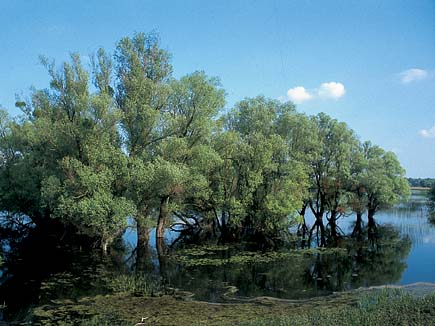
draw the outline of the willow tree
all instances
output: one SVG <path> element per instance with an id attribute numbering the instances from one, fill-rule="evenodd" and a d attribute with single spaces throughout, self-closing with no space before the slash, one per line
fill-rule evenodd
<path id="1" fill-rule="evenodd" d="M 117 46 L 114 58 L 115 64 L 116 80 L 114 88 L 117 107 L 122 111 L 121 123 L 125 146 L 129 159 L 130 168 L 139 167 L 146 167 L 153 158 L 155 147 L 158 146 L 158 142 L 174 134 L 171 129 L 167 129 L 168 121 L 171 117 L 167 112 L 167 102 L 170 91 L 169 83 L 171 79 L 172 67 L 170 63 L 170 55 L 164 50 L 160 48 L 158 36 L 154 34 L 145 35 L 144 33 L 139 33 L 131 38 L 127 37 L 120 40 Z M 137 210 L 135 216 L 139 245 L 148 246 L 149 228 L 152 222 L 150 217 L 155 207 L 155 198 L 146 188 L 150 185 L 136 182 L 136 180 L 144 181 L 148 178 L 147 174 L 152 172 L 134 170 L 131 174 L 135 178 L 130 178 L 131 182 L 128 187 L 129 198 L 135 203 Z"/>
<path id="2" fill-rule="evenodd" d="M 310 231 L 310 238 L 316 228 L 320 233 L 320 246 L 326 246 L 326 238 L 325 227 L 323 219 L 326 215 L 332 236 L 336 236 L 336 221 L 339 216 L 344 213 L 347 205 L 348 195 L 348 184 L 350 176 L 351 166 L 351 158 L 358 144 L 353 131 L 348 128 L 346 124 L 333 119 L 324 113 L 321 113 L 312 118 L 318 128 L 316 128 L 318 143 L 317 152 L 313 157 L 310 174 L 311 180 L 309 206 L 316 219 Z"/>
<path id="3" fill-rule="evenodd" d="M 126 217 L 134 213 L 134 205 L 123 197 L 123 181 L 126 177 L 127 162 L 120 147 L 120 139 L 118 131 L 119 112 L 114 105 L 107 80 L 104 81 L 107 59 L 103 52 L 99 52 L 98 61 L 93 68 L 100 68 L 94 72 L 96 93 L 89 93 L 89 73 L 83 68 L 77 55 L 72 55 L 72 62 L 63 64 L 61 71 L 56 71 L 52 63 L 47 66 L 51 79 L 51 89 L 44 92 L 45 96 L 42 107 L 39 102 L 34 102 L 32 109 L 34 117 L 33 126 L 35 140 L 42 140 L 45 152 L 44 157 L 54 160 L 52 167 L 44 166 L 47 175 L 41 182 L 42 206 L 48 210 L 51 216 L 75 227 L 79 232 L 100 240 L 101 246 L 105 251 L 109 243 L 125 229 Z"/>
<path id="4" fill-rule="evenodd" d="M 180 217 L 186 209 L 195 210 L 193 206 L 197 200 L 203 201 L 208 198 L 209 189 L 206 177 L 208 172 L 205 165 L 197 163 L 203 162 L 205 158 L 209 158 L 212 153 L 209 148 L 211 143 L 212 132 L 215 123 L 215 119 L 225 102 L 224 93 L 217 79 L 208 77 L 202 72 L 195 72 L 171 83 L 171 93 L 168 103 L 168 113 L 171 117 L 168 128 L 172 135 L 161 142 L 156 150 L 156 154 L 166 162 L 168 169 L 176 174 L 168 173 L 162 175 L 163 179 L 159 179 L 160 184 L 166 184 L 159 191 L 159 198 L 160 204 L 157 231 L 157 237 L 163 237 L 164 230 L 167 225 L 171 212 L 178 211 Z M 168 207 L 171 202 L 174 208 Z"/>
<path id="5" fill-rule="evenodd" d="M 46 166 L 54 167 L 54 163 L 51 157 L 45 157 L 45 147 L 37 143 L 45 140 L 36 138 L 34 131 L 33 117 L 28 116 L 22 119 L 10 120 L 5 111 L 1 111 L 0 138 L 0 150 L 1 154 L 0 171 L 0 210 L 4 216 L 7 215 L 7 221 L 13 224 L 23 218 L 28 220 L 26 224 L 29 225 L 44 227 L 53 224 L 49 217 L 49 212 L 41 208 L 41 194 L 40 190 L 41 186 L 41 182 L 47 175 L 47 171 Z M 43 94 L 37 93 L 33 94 L 33 100 L 36 102 Z M 27 105 L 23 102 L 18 103 L 23 107 Z M 46 134 L 50 130 L 46 127 Z"/>
<path id="6" fill-rule="evenodd" d="M 305 175 L 299 164 L 291 158 L 286 141 L 278 132 L 278 121 L 284 114 L 294 114 L 294 106 L 289 103 L 281 103 L 261 97 L 240 101 L 230 113 L 227 119 L 225 131 L 218 138 L 216 148 L 222 159 L 222 164 L 217 174 L 218 182 L 215 188 L 216 194 L 212 197 L 221 199 L 215 212 L 220 212 L 221 216 L 218 220 L 221 224 L 222 234 L 228 240 L 235 239 L 245 236 L 265 241 L 275 241 L 287 230 L 289 225 L 295 222 L 295 217 L 297 210 L 301 205 L 305 183 Z"/>
<path id="7" fill-rule="evenodd" d="M 433 184 L 429 191 L 428 198 L 429 216 L 429 220 L 433 225 L 435 222 L 435 184 Z"/>
<path id="8" fill-rule="evenodd" d="M 365 158 L 364 153 L 364 149 L 367 143 L 360 143 L 357 149 L 353 154 L 351 158 L 351 170 L 349 186 L 349 207 L 350 211 L 356 213 L 356 219 L 354 228 L 351 236 L 360 236 L 362 231 L 362 215 L 366 212 L 367 202 L 366 190 L 364 184 L 364 172 L 368 167 L 368 162 Z"/>
<path id="9" fill-rule="evenodd" d="M 31 180 L 31 175 L 25 173 L 24 175 L 19 172 L 23 172 L 22 163 L 22 155 L 17 151 L 18 145 L 16 136 L 14 130 L 16 126 L 16 122 L 12 120 L 6 111 L 0 108 L 0 210 L 2 213 L 2 228 L 6 225 L 16 226 L 16 224 L 21 224 L 22 215 L 28 214 L 33 223 L 41 221 L 32 213 L 36 208 L 33 203 L 36 198 L 27 198 L 27 195 L 31 195 L 33 184 L 29 184 L 27 188 L 23 188 L 27 182 Z M 31 203 L 33 205 L 25 205 Z"/>
<path id="10" fill-rule="evenodd" d="M 429 206 L 432 211 L 435 211 L 435 184 L 434 184 L 429 191 Z"/>
<path id="11" fill-rule="evenodd" d="M 374 223 L 373 218 L 378 209 L 391 207 L 395 204 L 402 198 L 409 196 L 410 192 L 409 184 L 405 177 L 405 171 L 401 166 L 399 161 L 394 153 L 386 151 L 377 146 L 373 146 L 369 141 L 364 144 L 364 157 L 367 162 L 366 168 L 361 174 L 361 184 L 363 185 L 367 198 L 367 212 L 369 223 Z"/>
<path id="12" fill-rule="evenodd" d="M 97 241 L 103 249 L 125 228 L 126 217 L 134 212 L 134 206 L 122 196 L 122 182 L 125 178 L 126 161 L 120 147 L 120 142 L 117 125 L 118 121 L 118 114 L 107 88 L 101 87 L 95 94 L 89 91 L 89 74 L 82 66 L 78 55 L 72 54 L 70 63 L 64 63 L 59 71 L 53 62 L 43 59 L 51 79 L 49 89 L 33 91 L 30 102 L 18 104 L 26 114 L 22 121 L 14 125 L 13 132 L 15 145 L 14 150 L 19 159 L 12 165 L 10 171 L 18 180 L 9 180 L 15 202 L 20 200 L 20 194 L 27 208 L 21 209 L 20 213 L 29 216 L 37 226 L 49 227 L 59 221 L 68 230 L 84 234 Z M 14 206 L 10 202 L 7 211 L 14 210 Z"/>
<path id="13" fill-rule="evenodd" d="M 285 140 L 288 150 L 288 154 L 291 158 L 293 162 L 297 162 L 305 175 L 308 177 L 312 175 L 312 162 L 314 162 L 319 154 L 318 148 L 319 138 L 318 140 L 319 135 L 317 131 L 317 125 L 315 121 L 307 115 L 291 111 L 287 111 L 286 113 L 281 115 L 277 122 L 277 133 Z M 305 189 L 300 189 L 303 196 L 302 206 L 298 210 L 300 219 L 298 232 L 301 236 L 304 242 L 309 231 L 305 218 L 306 212 L 309 207 L 310 198 L 309 183 Z"/>

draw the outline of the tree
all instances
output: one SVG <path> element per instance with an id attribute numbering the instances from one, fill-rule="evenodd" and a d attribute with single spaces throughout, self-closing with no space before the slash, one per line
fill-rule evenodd
<path id="1" fill-rule="evenodd" d="M 154 152 L 158 142 L 172 135 L 174 131 L 167 128 L 172 124 L 168 120 L 172 119 L 167 106 L 170 89 L 169 83 L 171 79 L 172 67 L 170 63 L 170 56 L 167 52 L 160 48 L 158 35 L 154 34 L 145 35 L 144 33 L 138 33 L 131 38 L 125 37 L 119 41 L 115 54 L 115 70 L 116 74 L 115 95 L 117 106 L 122 111 L 121 123 L 125 146 L 129 159 L 131 175 L 144 181 L 151 177 L 144 171 L 131 170 L 137 167 L 144 167 L 153 161 Z M 131 181 L 128 186 L 127 193 L 130 199 L 136 204 L 137 212 L 134 217 L 136 222 L 139 246 L 147 246 L 151 221 L 150 217 L 155 206 L 154 198 L 148 190 L 149 184 L 138 182 L 133 178 L 129 178 Z"/>
<path id="2" fill-rule="evenodd" d="M 125 227 L 126 217 L 134 213 L 134 207 L 122 194 L 127 164 L 121 149 L 117 125 L 119 120 L 119 113 L 114 106 L 109 90 L 101 81 L 96 85 L 99 90 L 94 94 L 89 93 L 89 73 L 81 66 L 79 55 L 73 54 L 70 63 L 64 63 L 60 71 L 55 70 L 54 62 L 43 59 L 51 78 L 50 89 L 33 92 L 31 102 L 19 104 L 27 116 L 21 123 L 15 123 L 12 129 L 12 137 L 16 159 L 10 159 L 9 172 L 12 177 L 7 184 L 12 190 L 5 210 L 27 215 L 37 226 L 46 227 L 61 222 L 67 230 L 72 229 L 97 241 L 104 251 L 108 245 Z M 100 64 L 104 54 L 100 53 Z"/>
<path id="3" fill-rule="evenodd" d="M 296 221 L 295 214 L 302 201 L 306 180 L 304 172 L 299 163 L 290 156 L 287 144 L 284 138 L 278 134 L 280 118 L 288 114 L 294 114 L 294 106 L 288 102 L 284 104 L 262 97 L 240 101 L 227 117 L 225 131 L 217 138 L 216 147 L 223 161 L 217 173 L 218 179 L 214 188 L 215 194 L 211 197 L 219 199 L 215 212 L 220 212 L 221 216 L 215 220 L 219 223 L 223 238 L 227 240 L 233 240 L 242 237 L 254 237 L 258 240 L 275 242 L 282 233 L 286 233 L 289 226 Z"/>
<path id="4" fill-rule="evenodd" d="M 326 214 L 330 231 L 335 239 L 336 237 L 336 221 L 338 217 L 344 214 L 347 206 L 349 197 L 348 188 L 351 170 L 351 158 L 354 154 L 358 144 L 353 131 L 349 129 L 345 123 L 341 123 L 323 113 L 311 118 L 316 125 L 316 129 L 318 142 L 317 151 L 312 156 L 312 160 L 310 163 L 310 176 L 311 180 L 309 206 L 314 215 L 316 220 L 310 231 L 310 240 L 315 228 L 320 232 L 320 246 L 326 246 L 325 227 L 323 222 L 323 218 Z"/>
<path id="5" fill-rule="evenodd" d="M 304 114 L 288 111 L 286 113 L 281 115 L 277 123 L 277 132 L 285 141 L 287 145 L 289 155 L 294 162 L 298 162 L 300 169 L 302 169 L 308 181 L 311 174 L 311 165 L 317 156 L 318 154 L 318 140 L 317 125 L 314 120 Z M 302 246 L 304 246 L 306 237 L 309 231 L 305 219 L 306 210 L 308 207 L 310 199 L 309 184 L 300 192 L 303 194 L 303 200 L 302 205 L 298 210 L 300 220 L 299 222 L 298 233 L 302 239 Z"/>
<path id="6" fill-rule="evenodd" d="M 409 185 L 404 176 L 405 170 L 401 166 L 395 154 L 391 152 L 386 152 L 378 146 L 374 146 L 367 142 L 364 145 L 364 154 L 367 161 L 367 167 L 362 176 L 363 183 L 367 197 L 367 206 L 369 223 L 372 220 L 375 214 L 379 209 L 390 207 L 398 202 L 402 198 L 406 198 L 410 193 Z"/>
<path id="7" fill-rule="evenodd" d="M 7 212 L 8 222 L 17 223 L 23 219 L 58 234 L 86 235 L 104 250 L 125 229 L 127 216 L 136 221 L 139 249 L 148 247 L 150 227 L 157 226 L 157 239 L 161 245 L 167 227 L 198 237 L 220 236 L 221 241 L 253 239 L 263 243 L 276 244 L 287 235 L 290 226 L 299 224 L 302 238 L 317 233 L 319 245 L 327 246 L 326 238 L 339 238 L 337 220 L 351 210 L 357 213 L 357 223 L 361 224 L 362 214 L 367 210 L 370 224 L 377 210 L 394 204 L 409 192 L 404 173 L 395 155 L 369 143 L 360 144 L 353 131 L 345 124 L 322 113 L 312 117 L 296 112 L 293 102 L 281 103 L 261 96 L 240 101 L 226 114 L 221 113 L 225 103 L 225 93 L 217 78 L 208 77 L 204 72 L 195 72 L 179 79 L 173 78 L 169 52 L 162 49 L 157 35 L 140 33 L 119 40 L 113 59 L 101 48 L 92 59 L 90 72 L 84 68 L 76 54 L 58 70 L 53 62 L 42 58 L 51 79 L 49 89 L 34 90 L 29 100 L 16 102 L 25 115 L 12 121 L 0 110 L 0 210 Z M 310 231 L 305 222 L 305 212 L 308 207 L 316 217 Z"/>
<path id="8" fill-rule="evenodd" d="M 356 151 L 351 158 L 351 164 L 350 185 L 349 189 L 350 193 L 349 202 L 350 210 L 356 214 L 356 220 L 354 229 L 352 233 L 352 237 L 360 237 L 362 232 L 362 217 L 366 210 L 367 205 L 368 201 L 366 194 L 366 190 L 364 184 L 364 172 L 368 167 L 368 162 L 364 156 L 364 148 L 365 144 L 359 144 Z"/>
<path id="9" fill-rule="evenodd" d="M 434 184 L 429 191 L 429 209 L 431 210 L 432 214 L 435 212 L 435 184 Z"/>
<path id="10" fill-rule="evenodd" d="M 172 166 L 169 170 L 178 174 L 171 180 L 166 177 L 166 187 L 162 187 L 161 190 L 166 189 L 166 192 L 160 190 L 160 205 L 157 232 L 157 237 L 163 237 L 164 229 L 167 224 L 171 212 L 178 211 L 178 216 L 186 215 L 183 210 L 196 211 L 195 203 L 199 200 L 204 202 L 208 197 L 208 183 L 206 177 L 208 163 L 199 167 L 198 162 L 203 161 L 203 155 L 213 154 L 209 149 L 216 117 L 225 103 L 224 91 L 221 89 L 219 81 L 215 78 L 209 78 L 202 72 L 195 72 L 171 83 L 171 94 L 168 105 L 168 113 L 172 116 L 170 129 L 173 136 L 167 138 L 160 143 L 156 153 Z M 168 207 L 169 201 L 175 205 L 172 210 Z"/>

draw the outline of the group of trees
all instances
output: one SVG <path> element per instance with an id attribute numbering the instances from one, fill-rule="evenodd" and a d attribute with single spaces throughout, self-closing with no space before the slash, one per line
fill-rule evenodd
<path id="1" fill-rule="evenodd" d="M 435 184 L 434 184 L 429 191 L 429 203 L 430 217 L 430 221 L 433 223 L 435 223 Z"/>
<path id="2" fill-rule="evenodd" d="M 435 179 L 431 178 L 407 178 L 408 181 L 411 187 L 416 187 L 429 188 L 435 185 Z"/>
<path id="3" fill-rule="evenodd" d="M 178 79 L 173 77 L 169 54 L 160 47 L 157 35 L 140 33 L 119 41 L 112 57 L 101 48 L 93 58 L 89 69 L 85 68 L 76 54 L 58 69 L 52 61 L 42 59 L 51 79 L 49 89 L 34 90 L 29 99 L 15 103 L 24 113 L 20 118 L 10 119 L 4 111 L 0 111 L 0 208 L 3 224 L 13 228 L 27 224 L 62 234 L 80 234 L 96 241 L 104 249 L 125 230 L 128 216 L 135 220 L 139 246 L 148 244 L 150 227 L 157 226 L 157 238 L 162 238 L 167 227 L 202 239 L 214 237 L 224 241 L 247 239 L 276 243 L 286 235 L 291 225 L 299 225 L 299 231 L 305 238 L 317 233 L 320 245 L 325 246 L 328 232 L 337 237 L 336 220 L 354 211 L 360 224 L 362 215 L 367 212 L 369 224 L 378 209 L 391 205 L 410 191 L 402 169 L 395 155 L 367 142 L 361 142 L 348 126 L 322 113 L 312 117 L 297 112 L 293 104 L 259 97 L 243 100 L 228 111 L 224 110 L 225 94 L 217 79 L 198 71 Z M 309 209 L 315 215 L 315 223 L 311 227 L 305 223 L 305 214 Z"/>

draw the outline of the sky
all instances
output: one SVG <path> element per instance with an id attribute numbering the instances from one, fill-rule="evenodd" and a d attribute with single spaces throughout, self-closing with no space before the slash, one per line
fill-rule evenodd
<path id="1" fill-rule="evenodd" d="M 363 1 L 343 0 L 316 1 L 246 0 L 186 1 L 107 0 L 103 1 L 83 0 L 0 0 L 0 105 L 14 116 L 20 112 L 14 106 L 16 93 L 24 98 L 30 94 L 30 88 L 46 88 L 50 85 L 47 73 L 39 63 L 38 56 L 44 55 L 60 63 L 66 60 L 71 52 L 79 52 L 86 64 L 100 46 L 112 53 L 119 39 L 140 32 L 156 31 L 160 35 L 162 47 L 171 52 L 175 78 L 202 69 L 209 75 L 219 77 L 227 93 L 227 109 L 246 97 L 261 95 L 283 101 L 291 100 L 297 104 L 297 109 L 308 114 L 316 114 L 322 111 L 349 125 L 363 141 L 367 140 L 395 153 L 410 177 L 435 177 L 435 0 L 367 0 Z"/>

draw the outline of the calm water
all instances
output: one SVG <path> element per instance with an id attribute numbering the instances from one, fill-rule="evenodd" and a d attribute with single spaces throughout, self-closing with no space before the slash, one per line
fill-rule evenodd
<path id="1" fill-rule="evenodd" d="M 136 240 L 134 230 L 128 230 L 119 244 L 109 257 L 103 258 L 97 254 L 78 251 L 70 251 L 35 241 L 23 244 L 14 258 L 14 263 L 6 267 L 0 275 L 0 304 L 5 302 L 8 308 L 0 311 L 0 321 L 20 311 L 23 319 L 26 313 L 25 307 L 48 302 L 60 298 L 74 298 L 110 292 L 110 279 L 123 275 L 136 275 L 149 277 L 162 283 L 165 288 L 174 288 L 194 293 L 194 299 L 214 301 L 260 296 L 271 296 L 294 299 L 310 297 L 367 286 L 390 284 L 408 284 L 418 282 L 435 282 L 435 226 L 428 223 L 425 199 L 419 192 L 414 192 L 409 202 L 403 203 L 392 209 L 379 212 L 376 217 L 377 226 L 371 233 L 364 224 L 362 233 L 358 240 L 345 237 L 339 244 L 341 250 L 332 252 L 306 251 L 295 254 L 287 248 L 273 256 L 269 253 L 255 253 L 232 246 L 223 248 L 214 246 L 173 250 L 161 247 L 157 249 L 153 240 L 149 250 L 143 253 L 134 250 Z M 346 216 L 337 223 L 345 235 L 350 235 L 354 227 L 354 216 Z M 166 243 L 175 240 L 176 234 L 168 233 Z M 308 216 L 307 222 L 312 224 L 312 217 Z M 151 239 L 155 238 L 152 231 Z"/>
<path id="2" fill-rule="evenodd" d="M 215 259 L 237 257 L 240 251 L 232 249 L 214 252 L 210 249 L 205 255 L 186 256 L 192 260 L 193 267 L 172 263 L 170 258 L 165 264 L 163 271 L 159 270 L 159 261 L 154 244 L 152 247 L 153 263 L 163 276 L 169 285 L 194 292 L 198 299 L 219 301 L 219 296 L 226 286 L 235 286 L 238 290 L 237 295 L 250 297 L 267 295 L 294 299 L 314 296 L 361 287 L 388 284 L 408 284 L 418 282 L 435 282 L 435 226 L 428 224 L 426 202 L 426 198 L 422 192 L 414 192 L 409 201 L 391 209 L 379 212 L 376 217 L 377 227 L 375 242 L 365 239 L 359 242 L 354 241 L 340 243 L 340 247 L 347 249 L 345 256 L 341 253 L 310 254 L 260 263 L 249 263 L 245 264 L 227 263 L 217 267 Z M 347 216 L 340 219 L 338 224 L 344 234 L 351 235 L 355 222 L 355 216 Z M 125 234 L 125 240 L 132 246 L 136 242 L 135 233 L 131 231 Z M 194 258 L 205 258 L 212 259 L 211 264 L 195 265 Z M 313 216 L 307 216 L 307 223 L 313 224 Z M 174 239 L 175 234 L 169 234 L 167 243 Z"/>

